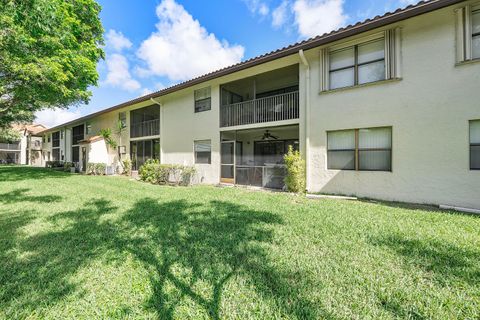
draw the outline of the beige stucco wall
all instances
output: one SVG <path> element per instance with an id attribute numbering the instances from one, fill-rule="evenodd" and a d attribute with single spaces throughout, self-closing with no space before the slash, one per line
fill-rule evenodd
<path id="1" fill-rule="evenodd" d="M 401 27 L 401 71 L 402 79 L 327 93 L 319 93 L 320 61 L 318 48 L 307 51 L 306 55 L 310 65 L 310 81 L 307 83 L 307 68 L 301 64 L 298 54 L 267 63 L 164 96 L 157 99 L 161 104 L 160 142 L 162 163 L 193 165 L 194 161 L 193 145 L 195 140 L 211 140 L 212 150 L 212 163 L 196 165 L 202 183 L 218 183 L 220 179 L 220 134 L 219 119 L 220 85 L 291 65 L 300 63 L 299 79 L 300 87 L 300 119 L 286 123 L 272 123 L 232 128 L 227 130 L 290 124 L 299 124 L 300 143 L 302 152 L 307 159 L 309 191 L 353 195 L 387 200 L 452 205 L 480 208 L 480 171 L 469 171 L 469 161 L 468 120 L 480 119 L 480 62 L 455 66 L 455 23 L 454 6 L 407 20 L 388 28 Z M 392 172 L 362 172 L 327 170 L 326 132 L 330 130 L 365 128 L 379 126 L 393 126 L 393 145 Z M 152 105 L 150 100 L 98 116 L 91 120 L 93 136 L 102 128 L 114 128 L 120 112 L 127 111 L 127 123 L 130 123 L 130 110 Z M 210 85 L 212 96 L 212 110 L 194 114 L 194 90 Z M 127 153 L 123 158 L 129 158 L 129 125 L 119 144 L 127 146 Z M 66 160 L 71 159 L 71 133 L 66 135 L 67 139 Z M 107 161 L 116 162 L 111 150 Z M 52 150 L 47 142 L 43 150 Z M 308 112 L 306 107 L 308 99 L 311 103 Z M 310 93 L 307 100 L 307 87 Z"/>
<path id="2" fill-rule="evenodd" d="M 455 18 L 453 8 L 449 7 L 429 14 L 410 19 L 399 24 L 402 28 L 402 80 L 323 94 L 319 94 L 319 60 L 318 49 L 308 52 L 312 64 L 311 85 L 311 115 L 308 121 L 310 132 L 310 191 L 344 194 L 398 201 L 453 205 L 480 208 L 480 171 L 469 171 L 469 119 L 480 119 L 480 63 L 455 66 Z M 327 170 L 326 141 L 326 131 L 331 130 L 376 127 L 379 126 L 393 126 L 393 172 L 362 172 Z"/>

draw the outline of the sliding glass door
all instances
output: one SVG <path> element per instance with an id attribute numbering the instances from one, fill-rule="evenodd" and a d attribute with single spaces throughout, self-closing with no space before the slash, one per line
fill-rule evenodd
<path id="1" fill-rule="evenodd" d="M 130 144 L 130 150 L 131 154 L 132 166 L 133 170 L 137 170 L 149 159 L 160 159 L 160 139 L 154 139 L 152 140 L 132 141 Z"/>

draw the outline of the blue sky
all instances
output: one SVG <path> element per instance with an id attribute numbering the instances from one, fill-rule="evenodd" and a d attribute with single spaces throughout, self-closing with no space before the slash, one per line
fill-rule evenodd
<path id="1" fill-rule="evenodd" d="M 206 1 L 191 0 L 98 0 L 102 7 L 101 18 L 105 31 L 105 43 L 106 59 L 98 64 L 100 79 L 98 87 L 91 87 L 93 95 L 89 104 L 64 110 L 47 110 L 37 113 L 37 121 L 48 126 L 53 126 L 143 95 L 191 78 L 282 47 L 300 40 L 378 15 L 415 2 L 415 0 L 213 0 Z"/>

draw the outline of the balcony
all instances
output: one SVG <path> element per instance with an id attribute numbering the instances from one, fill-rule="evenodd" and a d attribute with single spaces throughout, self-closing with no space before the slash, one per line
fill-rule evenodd
<path id="1" fill-rule="evenodd" d="M 160 133 L 160 121 L 159 119 L 155 119 L 153 120 L 145 121 L 131 124 L 130 131 L 130 137 L 133 138 L 143 137 L 154 136 L 158 136 Z"/>
<path id="2" fill-rule="evenodd" d="M 19 151 L 20 149 L 20 143 L 16 142 L 18 143 L 0 143 L 0 150 L 8 150 Z"/>
<path id="3" fill-rule="evenodd" d="M 253 100 L 236 103 L 222 106 L 220 115 L 221 119 L 220 127 L 227 127 L 269 122 L 295 119 L 299 119 L 299 92 L 296 91 L 286 93 Z"/>

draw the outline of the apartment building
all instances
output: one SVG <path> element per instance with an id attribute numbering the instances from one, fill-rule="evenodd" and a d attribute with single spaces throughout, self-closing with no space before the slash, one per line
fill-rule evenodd
<path id="1" fill-rule="evenodd" d="M 0 164 L 19 164 L 37 166 L 44 166 L 41 155 L 42 153 L 42 134 L 38 134 L 48 128 L 40 124 L 29 124 L 23 125 L 14 125 L 13 129 L 19 132 L 20 138 L 18 141 L 0 141 Z"/>
<path id="2" fill-rule="evenodd" d="M 290 146 L 300 151 L 307 163 L 307 188 L 309 192 L 350 195 L 387 200 L 480 208 L 480 66 L 480 1 L 431 0 L 325 34 L 211 73 L 149 95 L 141 97 L 44 131 L 43 159 L 77 162 L 84 171 L 87 162 L 104 162 L 114 170 L 122 159 L 131 159 L 136 170 L 149 158 L 158 158 L 162 163 L 196 165 L 200 183 L 251 185 L 269 188 L 283 188 L 283 155 Z M 119 146 L 113 151 L 98 133 L 104 128 L 111 128 Z M 123 128 L 120 133 L 115 129 L 120 120 Z"/>

